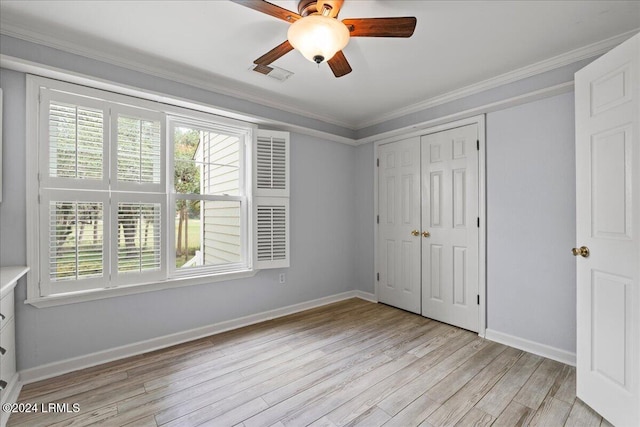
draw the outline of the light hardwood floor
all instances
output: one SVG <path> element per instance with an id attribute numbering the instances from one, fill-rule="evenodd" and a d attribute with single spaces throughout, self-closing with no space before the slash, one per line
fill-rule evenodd
<path id="1" fill-rule="evenodd" d="M 480 338 L 476 334 L 380 304 L 352 299 L 146 354 L 79 371 L 25 386 L 20 395 L 20 402 L 80 404 L 80 412 L 58 413 L 12 414 L 8 425 L 38 425 L 175 426 L 336 426 L 341 425 L 384 426 L 489 426 L 537 425 L 542 426 L 600 426 L 609 424 L 575 397 L 575 368 Z"/>

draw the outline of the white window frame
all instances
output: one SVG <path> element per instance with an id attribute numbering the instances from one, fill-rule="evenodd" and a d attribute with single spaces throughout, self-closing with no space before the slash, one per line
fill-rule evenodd
<path id="1" fill-rule="evenodd" d="M 168 178 L 169 208 L 169 218 L 175 218 L 176 212 L 175 208 L 177 199 L 182 199 L 206 201 L 238 201 L 241 205 L 241 216 L 240 221 L 242 241 L 242 261 L 238 263 L 232 263 L 219 266 L 205 266 L 182 269 L 175 268 L 175 251 L 169 251 L 169 278 L 180 278 L 201 275 L 215 274 L 241 270 L 252 270 L 252 259 L 249 255 L 249 249 L 251 242 L 251 231 L 249 227 L 251 191 L 251 180 L 249 154 L 249 144 L 253 139 L 254 132 L 234 126 L 216 119 L 216 123 L 199 118 L 188 118 L 177 116 L 167 116 L 167 145 L 168 167 L 170 172 Z M 237 136 L 240 140 L 240 170 L 244 173 L 240 173 L 240 184 L 241 194 L 237 196 L 226 196 L 195 194 L 179 194 L 174 191 L 174 150 L 172 136 L 176 127 L 190 127 Z M 175 225 L 173 221 L 167 221 L 168 235 L 171 240 L 169 248 L 176 248 Z"/>
<path id="2" fill-rule="evenodd" d="M 175 105 L 167 97 L 151 94 L 146 98 L 136 91 L 136 97 L 121 95 L 114 85 L 96 82 L 96 86 L 108 88 L 108 91 L 27 74 L 26 148 L 27 164 L 26 170 L 27 198 L 27 262 L 31 267 L 28 277 L 26 302 L 37 307 L 47 307 L 192 285 L 211 283 L 255 276 L 257 272 L 253 263 L 255 234 L 253 189 L 255 184 L 249 185 L 253 179 L 253 155 L 257 139 L 258 128 L 255 124 L 219 116 L 208 112 L 209 107 L 202 105 L 202 111 L 193 110 L 194 104 L 175 99 Z M 106 102 L 126 105 L 137 108 L 163 112 L 168 117 L 175 117 L 182 121 L 192 118 L 205 121 L 212 120 L 221 125 L 245 129 L 246 133 L 244 158 L 245 164 L 244 183 L 246 202 L 244 225 L 245 233 L 246 268 L 236 271 L 196 272 L 188 277 L 169 273 L 170 259 L 166 251 L 172 247 L 164 245 L 164 278 L 156 279 L 145 278 L 146 283 L 130 283 L 125 280 L 111 282 L 118 286 L 93 289 L 69 289 L 69 292 L 52 294 L 43 291 L 51 291 L 42 286 L 40 254 L 43 240 L 49 237 L 40 235 L 45 232 L 40 221 L 40 180 L 44 178 L 42 162 L 49 162 L 48 155 L 41 155 L 43 135 L 41 131 L 41 87 Z M 173 174 L 164 169 L 164 216 L 170 215 L 172 195 L 168 187 L 172 186 Z M 262 268 L 280 268 L 289 266 L 288 259 L 286 263 L 263 263 Z M 110 223 L 104 222 L 103 226 L 109 229 L 104 239 L 112 238 L 114 224 L 112 219 Z M 102 175 L 112 172 L 118 166 L 105 162 Z M 117 262 L 117 258 L 106 257 L 104 270 L 108 275 L 109 262 Z M 165 220 L 163 229 L 165 236 L 169 235 L 169 221 Z M 160 165 L 168 168 L 173 154 Z M 288 231 L 289 227 L 287 215 L 287 259 L 289 251 Z M 164 156 L 168 156 L 169 144 L 165 142 Z M 122 93 L 133 93 L 131 88 L 122 88 Z M 131 192 L 132 188 L 122 189 L 123 196 Z M 103 176 L 100 189 L 108 178 Z M 112 198 L 117 191 L 111 186 Z M 168 129 L 166 118 L 162 125 Z M 190 108 L 178 107 L 182 103 Z M 114 131 L 109 127 L 108 132 Z"/>

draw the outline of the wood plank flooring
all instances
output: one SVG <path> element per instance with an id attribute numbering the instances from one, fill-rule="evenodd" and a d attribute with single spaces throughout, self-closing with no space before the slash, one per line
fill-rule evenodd
<path id="1" fill-rule="evenodd" d="M 78 371 L 25 386 L 20 395 L 19 402 L 79 404 L 80 412 L 12 414 L 8 426 L 81 426 L 88 425 L 123 426 L 244 426 L 490 426 L 608 426 L 608 422 L 575 397 L 575 368 L 480 338 L 476 334 L 380 304 L 352 299 L 161 350 Z"/>

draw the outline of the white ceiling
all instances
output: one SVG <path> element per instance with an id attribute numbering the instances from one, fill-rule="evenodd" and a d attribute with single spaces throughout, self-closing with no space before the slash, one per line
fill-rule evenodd
<path id="1" fill-rule="evenodd" d="M 408 39 L 352 38 L 344 52 L 353 69 L 350 75 L 336 79 L 325 63 L 319 67 L 303 58 L 297 51 L 291 52 L 272 64 L 295 73 L 290 79 L 280 82 L 249 70 L 252 61 L 285 40 L 288 23 L 228 1 L 22 1 L 0 0 L 0 32 L 134 68 L 176 77 L 191 82 L 207 82 L 208 88 L 354 129 L 372 124 L 433 98 L 639 28 L 640 24 L 640 1 L 442 1 L 346 0 L 340 14 L 341 18 L 416 16 L 418 23 L 413 37 Z M 280 6 L 297 12 L 297 1 L 272 1 Z"/>

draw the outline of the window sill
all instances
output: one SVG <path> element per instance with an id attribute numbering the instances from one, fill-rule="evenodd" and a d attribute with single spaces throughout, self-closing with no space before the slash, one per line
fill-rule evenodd
<path id="1" fill-rule="evenodd" d="M 44 297 L 27 298 L 24 304 L 29 304 L 39 308 L 43 308 L 83 302 L 142 293 L 188 286 L 205 284 L 251 277 L 255 276 L 259 270 L 243 270 L 230 273 L 222 273 L 203 276 L 184 278 L 174 278 L 163 281 L 101 289 L 95 289 L 79 292 L 56 294 Z"/>

